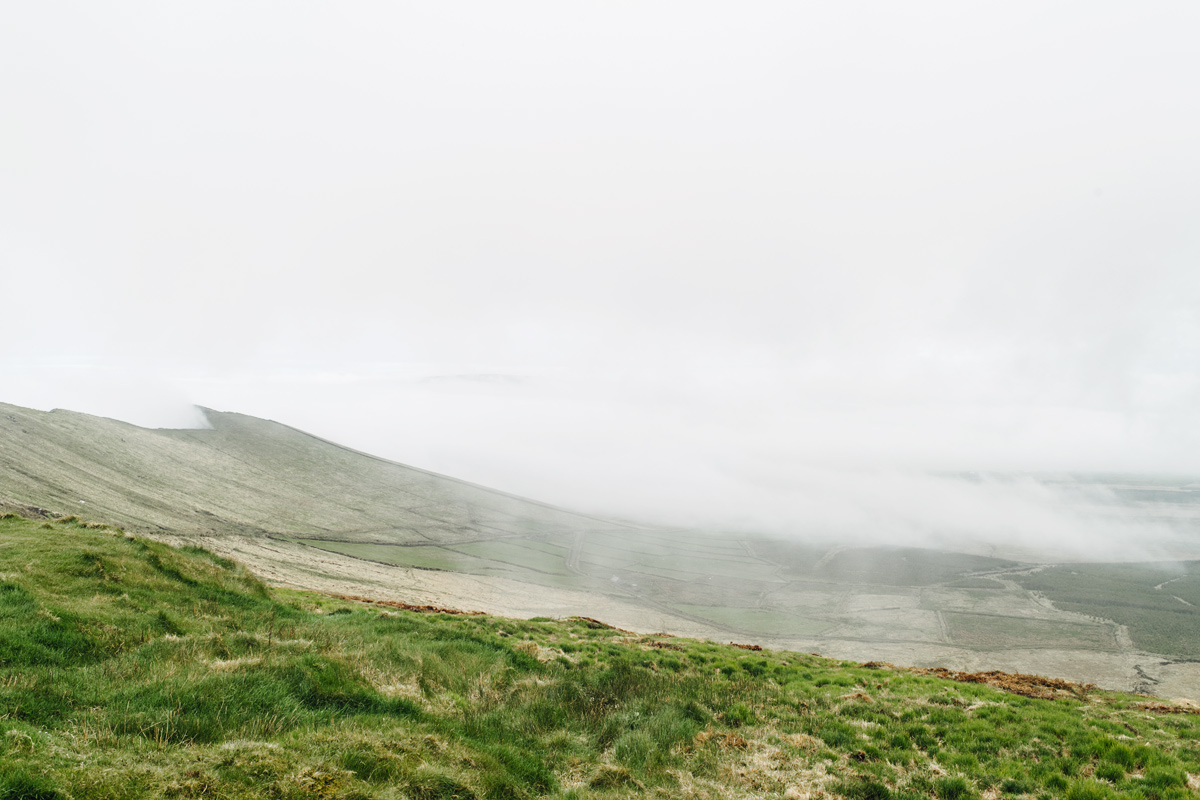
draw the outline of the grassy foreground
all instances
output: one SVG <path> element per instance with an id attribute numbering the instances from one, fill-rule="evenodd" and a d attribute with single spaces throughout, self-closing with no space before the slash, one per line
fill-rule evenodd
<path id="1" fill-rule="evenodd" d="M 0 799 L 168 797 L 362 798 L 693 797 L 997 798 L 1192 797 L 1200 775 L 1200 716 L 1159 713 L 1145 698 L 1083 690 L 1048 701 L 897 669 L 614 630 L 585 619 L 520 621 L 483 616 L 416 612 L 306 593 L 269 590 L 237 564 L 200 550 L 180 550 L 70 518 L 47 524 L 9 516 L 0 520 Z"/>

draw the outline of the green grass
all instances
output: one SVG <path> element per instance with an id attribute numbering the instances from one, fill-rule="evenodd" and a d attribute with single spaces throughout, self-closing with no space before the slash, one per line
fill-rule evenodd
<path id="1" fill-rule="evenodd" d="M 338 541 L 307 539 L 298 539 L 303 543 L 311 547 L 369 560 L 400 566 L 410 566 L 419 568 L 464 571 L 477 571 L 491 565 L 472 557 L 450 551 L 440 546 L 368 544 Z"/>
<path id="2" fill-rule="evenodd" d="M 268 590 L 240 565 L 199 549 L 181 550 L 75 520 L 43 524 L 9 517 L 0 522 L 0 798 L 516 798 L 724 797 L 977 798 L 989 792 L 1029 798 L 1190 798 L 1189 775 L 1200 774 L 1200 717 L 1158 716 L 1133 707 L 1139 698 L 1095 691 L 1083 699 L 1045 701 L 1005 694 L 991 688 L 788 652 L 750 651 L 707 642 L 628 634 L 571 620 L 527 620 L 396 612 L 295 590 Z"/>
<path id="3" fill-rule="evenodd" d="M 408 546 L 307 539 L 294 539 L 310 547 L 397 566 L 451 571 L 508 578 L 545 586 L 580 589 L 589 587 L 588 583 L 567 571 L 564 559 L 546 551 L 541 547 L 525 547 L 520 544 L 503 540 L 452 546 Z"/>

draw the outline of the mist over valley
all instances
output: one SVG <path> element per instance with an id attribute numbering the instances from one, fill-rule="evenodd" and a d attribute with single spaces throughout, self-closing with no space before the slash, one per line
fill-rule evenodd
<path id="1" fill-rule="evenodd" d="M 0 410 L 0 496 L 10 508 L 54 516 L 73 514 L 172 542 L 197 544 L 240 560 L 273 584 L 524 617 L 586 615 L 629 630 L 752 641 L 773 647 L 913 665 L 1034 672 L 1120 688 L 1188 696 L 1197 692 L 1200 623 L 1190 609 L 1200 601 L 1200 570 L 1190 558 L 1196 547 L 1197 488 L 1185 479 L 1120 476 L 856 476 L 885 484 L 834 498 L 843 507 L 866 498 L 915 496 L 909 505 L 851 507 L 850 521 L 813 515 L 809 507 L 772 527 L 681 527 L 566 510 L 355 451 L 283 424 L 204 409 L 205 428 L 151 429 L 68 411 L 41 412 L 5 404 Z M 965 501 L 971 513 L 902 518 L 900 511 L 929 505 L 925 492 L 944 505 Z"/>

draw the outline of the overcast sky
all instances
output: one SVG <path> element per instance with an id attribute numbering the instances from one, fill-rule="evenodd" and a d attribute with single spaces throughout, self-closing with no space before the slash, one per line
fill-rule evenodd
<path id="1" fill-rule="evenodd" d="M 735 504 L 736 490 L 824 470 L 1200 470 L 1200 47 L 1200 5 L 1193 2 L 680 2 L 206 3 L 19 3 L 4 9 L 0 38 L 0 286 L 4 299 L 0 401 L 101 413 L 148 425 L 181 425 L 191 403 L 269 417 L 402 461 L 546 499 L 620 511 Z"/>

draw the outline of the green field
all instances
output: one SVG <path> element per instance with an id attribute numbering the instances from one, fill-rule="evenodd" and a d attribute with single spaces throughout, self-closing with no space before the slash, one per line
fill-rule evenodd
<path id="1" fill-rule="evenodd" d="M 947 612 L 942 615 L 946 621 L 954 643 L 979 650 L 991 650 L 1009 648 L 1051 647 L 1058 648 L 1107 650 L 1118 650 L 1112 630 L 1097 626 L 1017 617 Z"/>
<path id="2" fill-rule="evenodd" d="M 782 634 L 799 636 L 816 635 L 833 626 L 830 622 L 801 617 L 790 613 L 766 609 L 684 604 L 676 604 L 676 608 L 690 615 L 708 620 L 735 631 L 751 634 Z"/>
<path id="3" fill-rule="evenodd" d="M 913 548 L 859 548 L 841 551 L 821 569 L 821 578 L 838 582 L 903 586 L 927 586 L 956 580 L 972 572 L 1009 568 L 1017 566 L 1016 562 L 980 556 Z"/>
<path id="4" fill-rule="evenodd" d="M 1060 608 L 1107 619 L 1128 626 L 1135 645 L 1148 651 L 1186 658 L 1200 658 L 1200 561 L 1164 564 L 1074 564 L 1051 567 L 1014 578 L 1025 588 L 1043 593 Z"/>
<path id="5" fill-rule="evenodd" d="M 540 585 L 564 588 L 580 588 L 580 580 L 566 570 L 563 559 L 541 549 L 525 547 L 521 544 L 504 540 L 453 546 L 408 546 L 296 539 L 309 547 L 401 567 L 450 571 L 476 575 L 502 577 Z"/>
<path id="6" fill-rule="evenodd" d="M 595 574 L 601 574 L 606 571 L 618 570 L 656 574 L 683 580 L 710 577 L 730 579 L 751 578 L 763 578 L 772 572 L 771 568 L 764 564 L 725 561 L 714 558 L 699 558 L 680 552 L 672 556 L 648 556 L 637 552 L 608 554 L 598 557 L 586 544 L 580 560 L 581 567 Z"/>
<path id="7" fill-rule="evenodd" d="M 488 562 L 438 546 L 408 546 L 358 543 L 323 540 L 297 539 L 307 546 L 398 566 L 472 572 L 495 567 Z"/>
<path id="8" fill-rule="evenodd" d="M 565 562 L 568 551 L 566 547 L 527 542 L 523 540 L 495 540 L 458 545 L 453 548 L 455 552 L 467 554 L 477 558 L 509 565 L 517 568 L 564 576 L 570 575 Z M 537 544 L 541 547 L 530 546 Z"/>

